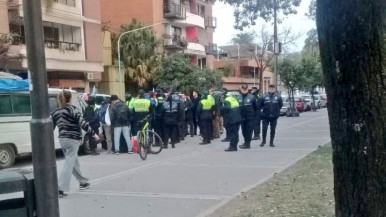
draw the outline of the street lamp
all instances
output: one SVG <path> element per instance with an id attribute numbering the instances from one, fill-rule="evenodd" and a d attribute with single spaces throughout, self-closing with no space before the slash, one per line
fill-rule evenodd
<path id="1" fill-rule="evenodd" d="M 120 83 L 122 84 L 123 80 L 122 81 L 121 64 L 120 45 L 120 43 L 121 37 L 129 33 L 135 32 L 140 30 L 150 28 L 159 25 L 168 23 L 170 22 L 164 21 L 162 22 L 150 25 L 135 29 L 124 32 L 120 34 L 117 43 L 118 51 L 118 70 Z M 123 91 L 124 94 L 125 90 L 125 88 Z M 124 83 L 123 86 L 124 88 Z"/>

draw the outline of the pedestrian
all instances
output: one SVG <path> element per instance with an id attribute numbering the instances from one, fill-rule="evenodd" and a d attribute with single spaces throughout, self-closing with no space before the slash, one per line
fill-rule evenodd
<path id="1" fill-rule="evenodd" d="M 128 108 L 127 105 L 120 100 L 119 99 L 117 95 L 111 95 L 111 104 L 109 112 L 110 116 L 111 123 L 114 134 L 114 152 L 117 156 L 120 152 L 120 141 L 121 135 L 122 133 L 127 145 L 127 149 L 129 154 L 133 153 L 132 150 L 132 145 L 130 139 L 130 131 L 129 127 L 130 113 Z"/>
<path id="2" fill-rule="evenodd" d="M 224 123 L 224 125 L 226 128 L 227 135 L 230 142 L 229 146 L 225 151 L 229 152 L 233 151 L 237 151 L 237 145 L 239 141 L 239 135 L 240 123 L 242 120 L 239 103 L 236 99 L 226 92 L 224 92 L 223 95 L 223 102 L 221 108 L 221 113 L 223 117 Z"/>
<path id="3" fill-rule="evenodd" d="M 107 153 L 112 153 L 112 139 L 111 122 L 109 119 L 107 124 L 106 121 L 106 114 L 109 114 L 110 106 L 110 100 L 105 99 L 102 103 L 100 108 L 99 109 L 98 114 L 99 120 L 101 124 L 106 143 L 107 148 L 106 146 Z"/>
<path id="4" fill-rule="evenodd" d="M 180 103 L 179 122 L 179 140 L 184 140 L 186 136 L 186 114 L 185 116 L 186 108 L 186 101 L 182 98 L 185 98 L 183 93 L 179 93 L 178 95 Z"/>
<path id="5" fill-rule="evenodd" d="M 192 93 L 192 97 L 191 99 L 193 103 L 193 107 L 192 111 L 193 115 L 194 133 L 194 135 L 197 135 L 198 123 L 195 117 L 196 117 L 197 110 L 199 102 L 200 102 L 201 98 L 198 93 L 197 91 L 193 91 Z"/>
<path id="6" fill-rule="evenodd" d="M 164 137 L 163 138 L 163 148 L 166 149 L 168 148 L 169 138 L 171 141 L 172 148 L 175 148 L 175 145 L 178 141 L 178 124 L 179 120 L 178 120 L 180 109 L 177 100 L 173 100 L 172 90 L 171 92 L 170 90 L 168 94 L 167 94 L 165 102 L 163 104 L 162 114 L 163 130 Z"/>
<path id="7" fill-rule="evenodd" d="M 63 90 L 63 91 L 59 93 L 57 98 L 59 106 L 59 108 L 53 111 L 51 115 L 54 128 L 57 126 L 59 130 L 59 140 L 65 159 L 63 167 L 59 175 L 58 181 L 59 197 L 67 196 L 66 191 L 69 191 L 70 188 L 71 174 L 73 174 L 79 183 L 80 190 L 87 189 L 90 185 L 88 181 L 89 179 L 84 176 L 81 171 L 77 153 L 82 140 L 82 135 L 81 128 L 85 131 L 97 141 L 100 139 L 97 132 L 95 132 L 83 118 L 80 110 L 75 106 L 70 104 L 71 100 L 71 92 Z"/>
<path id="8" fill-rule="evenodd" d="M 226 88 L 222 88 L 222 95 L 220 99 L 221 105 L 222 107 L 224 102 L 227 96 L 232 96 L 228 93 L 228 89 Z M 220 141 L 223 142 L 230 142 L 229 138 L 229 134 L 225 122 L 223 115 L 221 113 L 223 121 L 223 125 L 225 129 L 226 137 L 222 140 Z"/>
<path id="9" fill-rule="evenodd" d="M 185 113 L 185 131 L 187 135 L 189 133 L 192 138 L 194 135 L 194 129 L 193 118 L 194 120 L 193 111 L 194 105 L 190 98 L 187 94 L 185 94 L 183 95 L 183 99 L 184 101 L 186 106 Z M 188 129 L 189 127 L 189 131 Z"/>
<path id="10" fill-rule="evenodd" d="M 216 101 L 213 95 L 214 93 L 214 88 L 210 88 L 209 91 L 208 95 L 207 97 L 210 102 L 214 105 L 213 110 L 212 119 L 212 123 L 209 129 L 210 133 L 210 140 L 212 140 L 216 137 L 217 138 L 219 138 L 219 126 L 217 126 L 217 121 L 215 120 L 216 106 Z M 213 131 L 216 130 L 216 132 Z M 216 135 L 213 134 L 216 133 Z"/>
<path id="11" fill-rule="evenodd" d="M 163 138 L 163 134 L 162 119 L 162 112 L 164 100 L 164 95 L 162 91 L 163 90 L 158 89 L 157 91 L 156 89 L 157 105 L 155 108 L 154 115 L 153 127 L 155 132 L 162 138 Z"/>
<path id="12" fill-rule="evenodd" d="M 100 124 L 98 114 L 98 110 L 95 105 L 95 102 L 93 98 L 89 98 L 88 102 L 87 100 L 87 104 L 88 104 L 84 110 L 84 112 L 83 116 L 85 121 L 89 123 L 90 127 L 92 128 L 94 132 L 98 132 L 99 134 L 99 130 Z M 96 149 L 97 149 L 97 143 L 93 138 L 93 136 L 87 133 L 85 137 L 86 138 L 86 142 L 88 142 L 90 150 L 90 154 L 94 156 L 99 154 Z"/>
<path id="13" fill-rule="evenodd" d="M 270 125 L 270 147 L 275 147 L 274 143 L 275 131 L 278 119 L 280 114 L 280 110 L 283 105 L 283 102 L 281 96 L 276 91 L 276 86 L 274 85 L 270 85 L 268 90 L 270 91 L 262 96 L 264 97 L 261 98 L 259 107 L 262 109 L 262 122 L 263 126 L 262 137 L 262 142 L 260 145 L 262 148 L 266 143 L 266 138 L 268 129 L 268 125 Z"/>
<path id="14" fill-rule="evenodd" d="M 142 129 L 145 123 L 146 122 L 140 122 L 145 119 L 147 115 L 153 114 L 153 106 L 150 100 L 145 98 L 145 91 L 141 89 L 138 93 L 138 98 L 134 101 L 133 106 L 132 116 L 133 118 L 133 126 L 132 124 L 133 131 L 132 131 L 134 136 L 136 136 L 138 131 Z"/>
<path id="15" fill-rule="evenodd" d="M 260 108 L 256 111 L 257 119 L 256 117 L 256 122 L 253 130 L 254 136 L 253 135 L 252 140 L 260 140 L 261 122 L 261 110 Z M 259 89 L 258 91 L 257 87 L 252 87 L 251 93 L 256 99 L 259 105 L 260 96 L 259 95 Z"/>
<path id="16" fill-rule="evenodd" d="M 209 95 L 208 91 L 204 91 L 200 102 L 198 105 L 196 116 L 196 120 L 200 123 L 200 132 L 203 138 L 203 141 L 199 144 L 202 145 L 206 145 L 211 143 L 212 129 L 211 131 L 213 118 L 214 106 L 215 106 L 213 102 L 208 96 Z"/>
<path id="17" fill-rule="evenodd" d="M 220 138 L 221 117 L 220 110 L 220 106 L 221 108 L 220 102 L 221 94 L 216 94 L 214 87 L 209 90 L 210 97 L 211 96 L 210 98 L 214 104 L 214 114 L 212 124 L 212 134 L 211 138 L 214 139 Z"/>
<path id="18" fill-rule="evenodd" d="M 249 92 L 247 83 L 240 86 L 241 97 L 241 101 L 240 105 L 242 120 L 241 127 L 244 140 L 244 144 L 239 146 L 242 149 L 249 149 L 250 147 L 250 142 L 251 144 L 253 130 L 256 124 L 257 115 L 257 111 L 259 108 L 256 98 L 251 94 Z"/>

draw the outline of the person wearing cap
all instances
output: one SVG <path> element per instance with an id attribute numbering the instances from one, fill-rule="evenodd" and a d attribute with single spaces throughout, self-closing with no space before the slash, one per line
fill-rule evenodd
<path id="1" fill-rule="evenodd" d="M 274 143 L 275 131 L 278 119 L 280 114 L 280 110 L 283 105 L 283 102 L 281 96 L 276 91 L 276 86 L 274 85 L 270 85 L 269 88 L 269 92 L 265 94 L 264 94 L 259 103 L 259 106 L 262 110 L 262 123 L 263 127 L 262 134 L 262 142 L 260 145 L 262 148 L 266 143 L 266 138 L 268 129 L 268 125 L 270 125 L 270 147 L 275 147 Z"/>
<path id="2" fill-rule="evenodd" d="M 162 91 L 163 90 L 157 89 L 156 92 L 157 104 L 154 110 L 154 116 L 153 127 L 155 132 L 162 138 L 163 138 L 163 134 L 162 119 L 162 109 L 164 101 L 164 95 Z"/>
<path id="3" fill-rule="evenodd" d="M 214 114 L 212 124 L 212 137 L 210 138 L 215 139 L 220 138 L 221 115 L 220 114 L 220 101 L 221 95 L 215 93 L 215 89 L 213 88 L 212 87 L 209 91 L 209 93 L 208 97 L 212 102 L 215 106 L 214 107 Z"/>
<path id="4" fill-rule="evenodd" d="M 162 110 L 163 138 L 163 148 L 166 149 L 168 148 L 169 138 L 171 141 L 172 148 L 175 148 L 175 144 L 178 143 L 178 127 L 179 119 L 178 121 L 179 116 L 180 108 L 179 102 L 172 98 L 175 98 L 172 93 L 174 92 L 170 91 L 167 95 L 166 99 L 163 104 Z"/>
<path id="5" fill-rule="evenodd" d="M 228 148 L 224 150 L 228 152 L 234 151 L 237 151 L 237 146 L 239 139 L 239 133 L 240 123 L 242 120 L 240 109 L 239 102 L 227 92 L 223 92 L 223 101 L 221 107 L 221 115 L 223 116 L 224 124 L 227 134 L 230 143 Z"/>
<path id="6" fill-rule="evenodd" d="M 261 123 L 261 109 L 258 109 L 257 111 L 257 115 L 256 122 L 255 126 L 253 130 L 254 135 L 252 139 L 253 140 L 258 140 L 260 139 Z M 259 89 L 258 91 L 257 87 L 252 87 L 251 92 L 251 93 L 256 99 L 259 105 L 260 96 L 259 95 Z"/>
<path id="7" fill-rule="evenodd" d="M 244 144 L 239 146 L 242 149 L 249 149 L 252 138 L 252 133 L 256 123 L 257 115 L 257 111 L 259 108 L 256 98 L 251 94 L 249 92 L 247 83 L 240 86 L 241 97 L 242 96 L 240 104 L 241 110 L 242 121 L 241 126 L 242 132 L 244 139 Z"/>
<path id="8" fill-rule="evenodd" d="M 198 93 L 197 91 L 193 91 L 192 93 L 192 97 L 191 99 L 193 103 L 193 107 L 192 111 L 193 119 L 194 130 L 193 134 L 196 135 L 197 135 L 197 129 L 199 128 L 199 124 L 196 119 L 195 117 L 196 117 L 198 105 L 201 100 L 201 98 Z"/>
<path id="9" fill-rule="evenodd" d="M 198 105 L 196 116 L 196 120 L 200 123 L 200 132 L 203 138 L 203 142 L 199 145 L 203 145 L 210 144 L 211 143 L 212 129 L 211 131 L 214 109 L 215 104 L 214 106 L 213 100 L 212 100 L 207 96 L 209 95 L 208 91 L 204 91 L 202 95 L 202 99 Z"/>
<path id="10" fill-rule="evenodd" d="M 222 107 L 224 102 L 224 101 L 227 96 L 232 96 L 228 93 L 228 89 L 226 88 L 222 88 L 222 95 L 220 100 L 221 104 Z M 226 137 L 222 140 L 220 141 L 223 142 L 228 142 L 230 141 L 229 138 L 227 127 L 225 123 L 224 117 L 222 113 L 221 113 L 223 121 L 223 127 L 224 125 Z"/>
<path id="11" fill-rule="evenodd" d="M 145 91 L 141 89 L 138 93 L 138 99 L 135 100 L 133 104 L 133 111 L 132 109 L 133 117 L 133 127 L 132 125 L 133 130 L 132 131 L 134 136 L 136 136 L 138 131 L 142 129 L 144 123 L 140 125 L 140 121 L 141 121 L 146 118 L 147 115 L 152 114 L 153 110 L 153 106 L 150 100 L 145 98 Z"/>

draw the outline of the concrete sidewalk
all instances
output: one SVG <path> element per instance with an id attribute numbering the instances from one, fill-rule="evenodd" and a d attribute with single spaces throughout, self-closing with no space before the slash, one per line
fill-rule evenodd
<path id="1" fill-rule="evenodd" d="M 159 155 L 149 155 L 147 161 L 142 161 L 137 154 L 86 156 L 80 159 L 82 170 L 90 179 L 92 188 L 79 192 L 77 183 L 73 178 L 72 183 L 73 187 L 68 197 L 59 199 L 61 217 L 124 217 L 128 216 L 143 217 L 185 217 L 206 216 L 241 192 L 246 191 L 263 182 L 305 156 L 330 140 L 328 121 L 326 108 L 315 112 L 302 113 L 299 118 L 291 118 L 283 117 L 279 119 L 275 142 L 276 148 L 265 147 L 259 148 L 260 141 L 253 141 L 252 149 L 229 153 L 223 151 L 229 144 L 221 143 L 219 139 L 213 141 L 211 145 L 203 146 L 197 145 L 200 141 L 198 137 L 188 137 L 174 149 L 163 150 Z M 63 161 L 59 160 L 57 164 L 60 171 Z M 240 144 L 244 141 L 241 135 Z"/>

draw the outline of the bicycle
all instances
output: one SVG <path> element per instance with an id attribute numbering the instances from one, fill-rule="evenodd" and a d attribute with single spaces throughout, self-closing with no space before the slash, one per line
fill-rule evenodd
<path id="1" fill-rule="evenodd" d="M 147 156 L 147 154 L 157 154 L 161 152 L 162 150 L 162 140 L 158 134 L 148 128 L 151 120 L 151 115 L 147 115 L 143 120 L 139 121 L 139 124 L 144 124 L 141 130 L 137 132 L 137 136 L 138 148 L 139 154 L 142 160 L 146 160 Z"/>

